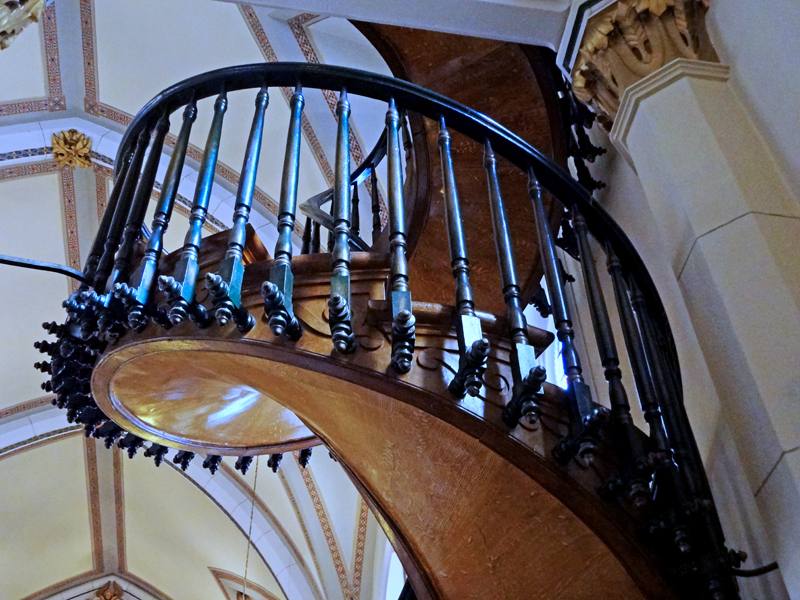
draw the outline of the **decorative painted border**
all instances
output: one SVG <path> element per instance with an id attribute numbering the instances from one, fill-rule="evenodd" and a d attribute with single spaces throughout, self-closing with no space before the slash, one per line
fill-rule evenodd
<path id="1" fill-rule="evenodd" d="M 112 450 L 113 454 L 113 478 L 115 509 L 115 520 L 117 544 L 117 552 L 118 570 L 121 574 L 130 575 L 127 569 L 126 547 L 125 540 L 125 525 L 124 492 L 123 461 L 122 450 L 115 446 Z"/>
<path id="2" fill-rule="evenodd" d="M 50 112 L 66 110 L 66 105 L 62 87 L 55 6 L 51 4 L 43 12 L 40 20 L 45 52 L 45 62 L 47 77 L 47 97 L 0 104 L 0 117 L 11 115 L 45 111 Z"/>
<path id="3" fill-rule="evenodd" d="M 278 62 L 277 56 L 252 6 L 248 5 L 240 5 L 239 8 L 251 32 L 267 62 Z M 301 122 L 304 136 L 328 184 L 332 186 L 335 180 L 334 172 L 307 117 L 303 113 Z M 282 87 L 281 91 L 288 104 L 294 91 L 288 87 Z"/>
<path id="4" fill-rule="evenodd" d="M 228 581 L 238 586 L 244 586 L 244 578 L 231 572 L 216 568 L 208 567 L 209 570 L 219 586 L 224 596 L 227 600 L 232 600 L 226 590 L 223 581 Z M 252 590 L 260 595 L 266 600 L 280 600 L 264 588 L 252 581 L 247 580 L 247 591 Z"/>
<path id="5" fill-rule="evenodd" d="M 0 181 L 49 173 L 60 173 L 61 194 L 67 251 L 68 266 L 81 271 L 76 204 L 73 170 L 70 166 L 60 167 L 52 160 L 13 166 L 0 169 Z M 70 284 L 73 291 L 78 288 L 78 282 L 70 278 Z"/>
<path id="6" fill-rule="evenodd" d="M 317 572 L 322 590 L 325 594 L 324 597 L 328 597 L 324 579 L 322 575 L 322 570 L 312 544 L 311 539 L 302 514 L 289 484 L 283 472 L 280 469 L 277 474 L 289 501 L 293 509 L 296 518 L 313 561 L 315 568 Z M 299 450 L 292 453 L 299 455 Z"/>
<path id="7" fill-rule="evenodd" d="M 327 545 L 332 557 L 340 583 L 344 599 L 350 600 L 352 596 L 352 592 L 346 566 L 343 561 L 337 540 L 321 498 L 318 491 L 309 467 L 303 468 L 299 466 L 299 456 L 292 453 L 298 464 L 302 477 L 310 496 L 325 537 Z"/>
<path id="8" fill-rule="evenodd" d="M 359 496 L 359 515 L 356 539 L 352 589 L 352 600 L 359 600 L 361 592 L 361 588 L 367 529 L 369 512 L 369 508 L 361 496 Z"/>
<path id="9" fill-rule="evenodd" d="M 311 575 L 309 568 L 291 537 L 271 510 L 258 494 L 254 494 L 254 490 L 249 485 L 244 478 L 228 465 L 223 462 L 220 466 L 221 471 L 225 473 L 229 478 L 246 491 L 246 495 L 249 499 L 255 497 L 255 502 L 261 512 L 270 515 L 274 525 L 273 530 L 279 531 L 282 538 L 285 542 L 292 550 L 297 560 L 296 564 L 304 573 L 310 585 L 316 592 L 319 598 L 325 597 L 318 588 L 314 579 Z M 316 558 L 313 554 L 312 549 L 312 557 L 316 565 Z"/>
<path id="10" fill-rule="evenodd" d="M 94 570 L 100 573 L 105 571 L 103 547 L 103 539 L 101 523 L 100 497 L 96 450 L 96 440 L 92 438 L 84 438 L 84 449 L 89 507 L 89 514 Z"/>
<path id="11" fill-rule="evenodd" d="M 311 13 L 303 13 L 288 20 L 288 24 L 307 62 L 317 64 L 321 63 L 313 44 L 308 36 L 306 27 L 314 22 L 327 18 Z M 356 165 L 360 165 L 366 156 L 355 133 L 356 126 L 355 119 L 351 116 L 350 120 L 349 137 L 351 156 Z M 324 97 L 335 119 L 336 119 L 336 106 L 338 99 L 335 93 L 331 90 L 321 90 Z M 388 210 L 382 194 L 379 188 L 378 193 L 380 208 L 381 225 L 384 229 L 388 222 Z M 370 180 L 366 180 L 365 184 L 370 194 L 372 193 Z"/>
<path id="12" fill-rule="evenodd" d="M 12 457 L 24 452 L 43 446 L 47 444 L 71 437 L 81 432 L 83 426 L 77 425 L 48 432 L 40 435 L 34 436 L 0 449 L 0 460 Z"/>
<path id="13" fill-rule="evenodd" d="M 95 29 L 93 11 L 93 0 L 80 0 L 81 31 L 85 80 L 85 110 L 88 114 L 109 119 L 126 127 L 132 122 L 133 116 L 101 102 L 99 96 L 95 40 Z M 254 195 L 254 199 L 275 216 L 278 217 L 278 203 L 257 186 Z M 236 186 L 239 181 L 239 174 L 230 167 L 218 161 L 215 171 L 216 175 Z M 203 159 L 203 151 L 195 146 L 190 144 L 187 150 L 187 157 L 201 163 Z M 166 138 L 166 145 L 173 148 L 178 138 L 171 134 Z M 297 233 L 302 236 L 302 226 Z"/>
<path id="14" fill-rule="evenodd" d="M 0 409 L 0 421 L 8 417 L 24 412 L 43 406 L 50 405 L 55 398 L 55 395 L 47 395 L 42 397 L 14 405 L 4 409 Z"/>
<path id="15" fill-rule="evenodd" d="M 88 571 L 51 585 L 21 599 L 22 600 L 42 600 L 50 597 L 61 591 L 67 590 L 71 588 L 88 582 L 102 574 L 94 571 Z"/>

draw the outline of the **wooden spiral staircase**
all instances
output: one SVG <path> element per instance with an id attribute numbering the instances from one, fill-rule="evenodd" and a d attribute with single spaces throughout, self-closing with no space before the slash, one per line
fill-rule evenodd
<path id="1" fill-rule="evenodd" d="M 289 63 L 236 66 L 200 75 L 163 91 L 141 110 L 126 132 L 116 162 L 116 184 L 82 276 L 84 283 L 65 303 L 66 323 L 45 325 L 58 340 L 37 345 L 53 359 L 40 365 L 59 405 L 91 435 L 143 455 L 185 466 L 199 454 L 213 474 L 224 455 L 238 456 L 237 467 L 245 472 L 254 454 L 268 454 L 276 471 L 285 452 L 296 451 L 301 465 L 321 443 L 337 458 L 371 505 L 409 574 L 408 597 L 460 599 L 603 598 L 739 598 L 734 573 L 742 558 L 727 549 L 683 403 L 674 345 L 656 289 L 626 235 L 571 176 L 535 147 L 474 109 L 406 81 L 343 68 Z M 314 87 L 337 93 L 336 185 L 299 207 L 306 215 L 302 253 L 295 255 L 303 91 Z M 271 255 L 248 225 L 270 88 L 294 87 L 278 218 L 279 239 Z M 229 93 L 253 88 L 255 109 L 230 230 L 201 239 Z M 569 210 L 563 231 L 575 235 L 569 248 L 580 260 L 599 351 L 609 388 L 609 406 L 596 403 L 581 371 L 555 240 L 565 207 Z M 184 247 L 168 256 L 161 252 L 200 99 L 217 96 Z M 387 104 L 385 133 L 362 165 L 350 165 L 349 96 L 377 98 Z M 591 235 L 605 251 L 635 386 L 627 389 L 639 402 L 649 427 L 646 433 L 633 425 L 608 310 L 599 281 Z M 171 117 L 183 119 L 150 227 L 143 223 Z M 545 382 L 537 356 L 558 338 L 569 384 L 566 391 Z M 365 243 L 353 218 L 353 191 L 371 181 L 372 242 Z M 536 297 L 542 311 L 553 312 L 555 332 L 528 327 L 522 309 Z M 381 214 L 375 171 L 385 159 L 387 214 Z M 331 250 L 319 252 L 327 229 Z M 544 274 L 547 297 L 537 287 Z"/>

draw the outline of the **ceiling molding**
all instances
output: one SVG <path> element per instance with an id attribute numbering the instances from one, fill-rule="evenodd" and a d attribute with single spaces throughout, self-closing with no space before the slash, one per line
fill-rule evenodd
<path id="1" fill-rule="evenodd" d="M 96 38 L 93 12 L 94 0 L 80 0 L 81 28 L 82 48 L 83 46 L 85 99 L 84 104 L 85 112 L 93 116 L 106 118 L 127 128 L 133 120 L 133 116 L 127 113 L 100 101 L 99 96 L 99 79 L 97 70 L 96 49 Z M 256 185 L 253 197 L 255 201 L 277 218 L 279 211 L 279 207 L 276 201 Z M 240 178 L 239 173 L 221 161 L 217 161 L 215 175 L 236 187 Z M 187 157 L 202 164 L 204 154 L 200 148 L 190 144 L 186 152 Z M 177 137 L 169 133 L 164 144 L 169 147 L 174 147 Z M 298 236 L 302 236 L 302 226 L 297 222 L 295 229 Z"/>
<path id="2" fill-rule="evenodd" d="M 236 600 L 236 598 L 231 598 L 226 589 L 224 582 L 229 582 L 238 587 L 244 587 L 244 578 L 234 573 L 220 569 L 207 567 L 219 585 L 225 600 Z M 263 597 L 260 599 L 250 599 L 255 600 L 280 600 L 261 586 L 251 581 L 247 581 L 245 593 L 253 591 Z"/>
<path id="3" fill-rule="evenodd" d="M 325 586 L 325 580 L 323 576 L 322 570 L 309 534 L 305 520 L 296 500 L 289 483 L 283 471 L 279 470 L 277 474 L 300 526 L 303 536 L 312 558 L 323 591 L 328 598 L 328 592 Z"/>
<path id="4" fill-rule="evenodd" d="M 277 55 L 268 39 L 261 23 L 252 6 L 248 5 L 240 5 L 239 9 L 255 40 L 267 62 L 278 62 Z M 328 184 L 332 186 L 335 181 L 334 172 L 316 135 L 305 113 L 302 114 L 301 123 L 304 136 Z M 294 91 L 288 87 L 282 87 L 281 91 L 288 104 Z"/>
<path id="5" fill-rule="evenodd" d="M 299 466 L 299 456 L 293 453 L 294 458 L 298 465 L 303 480 L 310 496 L 321 527 L 339 579 L 344 600 L 348 600 L 352 597 L 351 583 L 346 564 L 343 559 L 339 544 L 323 503 L 312 474 L 309 467 L 303 468 Z"/>
<path id="6" fill-rule="evenodd" d="M 62 111 L 66 109 L 66 103 L 63 95 L 60 64 L 55 6 L 50 5 L 43 11 L 40 19 L 41 35 L 44 44 L 47 81 L 47 96 L 43 98 L 38 98 L 4 103 L 0 103 L 0 117 L 28 113 Z"/>
<path id="7" fill-rule="evenodd" d="M 105 570 L 103 551 L 103 537 L 101 523 L 100 495 L 96 451 L 96 446 L 94 438 L 84 438 L 84 453 L 86 472 L 87 492 L 89 507 L 89 515 L 94 571 L 102 574 Z"/>
<path id="8" fill-rule="evenodd" d="M 119 572 L 129 576 L 131 575 L 127 569 L 126 541 L 125 534 L 125 510 L 124 489 L 123 458 L 121 449 L 115 447 L 109 450 L 113 453 L 113 480 L 115 511 L 115 523 L 117 546 L 117 567 Z"/>
<path id="9" fill-rule="evenodd" d="M 30 437 L 0 449 L 0 461 L 31 450 L 81 434 L 82 430 L 81 426 L 78 425 L 50 431 Z"/>
<path id="10" fill-rule="evenodd" d="M 68 266 L 76 270 L 81 271 L 77 214 L 73 168 L 68 166 L 60 167 L 53 160 L 41 161 L 43 162 L 28 163 L 0 168 L 0 181 L 51 173 L 58 173 L 60 182 L 63 220 L 65 229 L 65 237 L 67 249 Z M 70 284 L 73 291 L 79 286 L 77 280 L 71 279 Z"/>
<path id="11" fill-rule="evenodd" d="M 27 412 L 40 407 L 51 405 L 56 396 L 52 395 L 48 395 L 42 397 L 11 406 L 4 409 L 0 409 L 0 421 L 12 416 Z"/>
<path id="12" fill-rule="evenodd" d="M 307 27 L 312 24 L 326 18 L 319 15 L 308 13 L 303 13 L 289 19 L 287 22 L 305 58 L 308 63 L 321 64 L 319 57 L 314 44 L 308 36 Z M 365 155 L 356 132 L 358 130 L 355 118 L 351 115 L 349 131 L 350 153 L 355 166 L 362 165 Z M 324 89 L 321 91 L 336 123 L 336 109 L 338 101 L 335 91 Z M 378 190 L 379 208 L 382 229 L 386 227 L 388 220 L 388 211 L 381 189 Z M 369 193 L 372 193 L 371 179 L 367 179 L 365 185 Z"/>
<path id="13" fill-rule="evenodd" d="M 352 600 L 359 600 L 360 598 L 367 530 L 369 512 L 369 508 L 363 498 L 359 495 L 358 501 L 359 507 L 359 516 L 357 524 L 357 532 L 355 538 L 355 555 L 353 563 L 353 574 L 351 590 Z"/>

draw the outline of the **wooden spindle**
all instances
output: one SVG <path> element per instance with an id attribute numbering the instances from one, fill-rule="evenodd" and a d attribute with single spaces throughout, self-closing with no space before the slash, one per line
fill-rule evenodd
<path id="1" fill-rule="evenodd" d="M 297 199 L 301 142 L 302 113 L 304 101 L 301 87 L 298 85 L 291 99 L 291 113 L 283 169 L 278 220 L 278 238 L 275 249 L 275 262 L 269 273 L 269 280 L 263 284 L 261 293 L 264 300 L 264 308 L 270 328 L 275 336 L 285 335 L 294 342 L 302 336 L 302 329 L 293 312 L 292 300 L 293 288 L 293 274 L 291 269 L 292 251 L 292 236 L 294 228 Z M 303 245 L 306 254 L 310 245 L 312 228 L 307 218 L 303 239 Z"/>
<path id="2" fill-rule="evenodd" d="M 334 191 L 332 213 L 334 228 L 332 232 L 333 245 L 331 256 L 333 273 L 331 279 L 331 295 L 329 301 L 329 321 L 334 347 L 338 352 L 349 353 L 355 349 L 355 339 L 352 328 L 352 319 L 350 289 L 350 255 L 349 240 L 351 207 L 350 200 L 350 159 L 349 126 L 350 104 L 345 90 L 342 90 L 336 110 L 338 121 Z"/>
<path id="3" fill-rule="evenodd" d="M 512 398 L 503 411 L 503 421 L 510 427 L 515 427 L 523 416 L 530 425 L 537 423 L 540 413 L 539 406 L 542 386 L 546 376 L 545 369 L 537 364 L 535 348 L 530 344 L 527 333 L 527 324 L 520 301 L 520 288 L 518 282 L 510 232 L 497 172 L 497 160 L 488 140 L 485 145 L 484 166 L 487 174 L 488 192 L 496 249 L 500 271 L 503 295 L 507 308 L 507 316 L 512 347 L 512 367 L 513 389 Z"/>
<path id="4" fill-rule="evenodd" d="M 469 281 L 469 264 L 458 193 L 453 166 L 450 142 L 450 136 L 443 117 L 439 122 L 438 144 L 440 153 L 452 271 L 455 281 L 455 296 L 459 317 L 457 323 L 457 333 L 459 348 L 459 370 L 448 386 L 449 392 L 460 399 L 467 393 L 475 397 L 483 384 L 482 378 L 485 371 L 490 347 L 487 339 L 483 337 L 480 319 L 475 315 L 473 295 Z"/>
<path id="5" fill-rule="evenodd" d="M 214 304 L 216 321 L 222 327 L 232 320 L 242 332 L 250 331 L 255 325 L 255 319 L 241 303 L 241 288 L 244 272 L 243 256 L 246 239 L 246 226 L 249 220 L 255 188 L 263 134 L 265 112 L 269 102 L 268 88 L 264 84 L 256 95 L 254 115 L 246 148 L 237 192 L 232 225 L 229 235 L 225 259 L 221 261 L 216 274 L 206 273 L 206 284 Z"/>
<path id="6" fill-rule="evenodd" d="M 191 130 L 197 114 L 196 104 L 192 101 L 184 110 L 181 128 L 166 173 L 151 227 L 151 235 L 147 243 L 144 255 L 131 279 L 131 288 L 124 289 L 125 284 L 119 284 L 123 289 L 123 296 L 127 302 L 129 325 L 133 328 L 139 330 L 145 326 L 147 317 L 153 317 L 165 326 L 169 324 L 163 311 L 156 311 L 150 302 L 152 289 L 163 248 L 163 239 L 169 224 L 181 178 Z"/>
<path id="7" fill-rule="evenodd" d="M 218 155 L 224 116 L 228 105 L 227 96 L 224 89 L 215 100 L 214 113 L 208 136 L 195 190 L 189 226 L 179 260 L 171 277 L 159 276 L 159 286 L 165 294 L 170 305 L 169 319 L 172 324 L 180 323 L 189 317 L 200 326 L 204 327 L 210 324 L 210 318 L 203 306 L 196 301 L 195 296 L 196 281 L 199 269 L 197 260 L 202 236 L 202 228 L 206 219 Z"/>

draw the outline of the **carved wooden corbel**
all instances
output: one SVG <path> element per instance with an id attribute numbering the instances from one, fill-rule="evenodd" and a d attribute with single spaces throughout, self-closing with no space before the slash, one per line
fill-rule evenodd
<path id="1" fill-rule="evenodd" d="M 595 111 L 601 124 L 609 130 L 618 111 L 625 89 L 677 58 L 701 59 L 717 62 L 717 58 L 708 41 L 704 20 L 709 0 L 620 0 L 590 19 L 587 24 L 579 52 L 572 71 L 573 89 L 576 97 Z"/>

